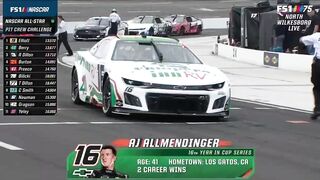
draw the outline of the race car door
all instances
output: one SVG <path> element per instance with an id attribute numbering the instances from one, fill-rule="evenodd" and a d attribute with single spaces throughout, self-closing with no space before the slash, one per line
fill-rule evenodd
<path id="1" fill-rule="evenodd" d="M 92 68 L 90 72 L 90 82 L 91 89 L 93 94 L 100 93 L 101 93 L 103 77 L 102 78 L 104 70 L 105 58 L 108 54 L 111 48 L 110 47 L 110 40 L 113 38 L 108 38 L 101 41 L 100 41 L 95 52 L 93 53 L 94 59 L 93 57 L 91 61 L 92 65 Z M 93 96 L 98 102 L 101 100 L 100 97 L 101 96 Z"/>
<path id="2" fill-rule="evenodd" d="M 186 20 L 188 23 L 188 27 L 189 27 L 188 31 L 185 31 L 190 33 L 194 28 L 198 28 L 196 27 L 197 23 L 195 22 L 193 22 L 192 17 L 188 16 L 187 15 Z"/>
<path id="3" fill-rule="evenodd" d="M 157 27 L 156 30 L 157 28 L 158 35 L 164 35 L 165 33 L 165 23 L 158 17 L 157 16 L 154 20 L 155 27 Z"/>

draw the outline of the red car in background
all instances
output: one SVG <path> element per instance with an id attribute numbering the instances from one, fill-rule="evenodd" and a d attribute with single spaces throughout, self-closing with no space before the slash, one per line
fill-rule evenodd
<path id="1" fill-rule="evenodd" d="M 171 22 L 172 24 L 172 34 L 182 35 L 187 34 L 200 34 L 202 31 L 203 27 L 203 23 L 201 19 L 196 18 L 192 16 L 182 15 L 170 15 L 165 18 L 165 20 Z"/>

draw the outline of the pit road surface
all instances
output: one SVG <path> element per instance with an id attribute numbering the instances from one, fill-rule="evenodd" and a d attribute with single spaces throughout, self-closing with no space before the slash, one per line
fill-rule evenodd
<path id="1" fill-rule="evenodd" d="M 320 121 L 316 122 L 309 121 L 309 114 L 251 103 L 233 101 L 231 118 L 225 122 L 220 122 L 212 118 L 199 118 L 144 116 L 118 116 L 114 118 L 106 118 L 100 110 L 90 105 L 80 106 L 72 104 L 70 97 L 70 79 L 71 69 L 64 66 L 58 65 L 58 102 L 59 110 L 57 115 L 52 117 L 41 117 L 37 116 L 27 117 L 11 117 L 0 115 L 0 169 L 1 179 L 8 180 L 22 179 L 27 180 L 50 180 L 65 179 L 66 170 L 65 161 L 68 154 L 80 143 L 98 143 L 107 144 L 118 138 L 150 137 L 159 138 L 219 138 L 229 140 L 237 147 L 256 148 L 256 173 L 253 180 L 287 179 L 292 180 L 317 180 L 320 176 L 320 137 L 319 133 Z M 103 7 L 101 1 L 63 1 L 59 3 L 61 13 L 70 21 L 82 21 L 94 15 L 104 15 L 105 9 L 117 8 L 124 18 L 130 18 L 141 13 L 133 12 L 143 10 L 152 5 L 141 6 L 129 1 L 111 2 Z M 151 1 L 153 4 L 149 11 L 160 11 L 160 13 L 149 12 L 160 16 L 177 12 L 202 17 L 227 17 L 228 10 L 233 4 L 242 5 L 251 4 L 258 1 L 242 1 L 200 1 L 195 4 L 193 0 L 182 3 L 178 1 L 173 1 L 169 4 Z M 70 39 L 71 46 L 75 50 L 83 50 L 91 47 L 96 42 L 76 42 Z M 221 30 L 223 32 L 215 31 L 208 31 L 203 34 L 217 35 L 227 31 Z M 4 94 L 2 90 L 3 78 L 1 78 L 0 94 Z M 62 47 L 60 57 L 66 52 Z M 0 68 L 0 74 L 3 74 L 2 62 Z M 88 7 L 95 8 L 95 14 Z M 191 8 L 207 8 L 207 9 L 197 10 Z M 2 96 L 0 96 L 0 102 L 3 102 Z M 226 9 L 222 11 L 217 9 Z"/>

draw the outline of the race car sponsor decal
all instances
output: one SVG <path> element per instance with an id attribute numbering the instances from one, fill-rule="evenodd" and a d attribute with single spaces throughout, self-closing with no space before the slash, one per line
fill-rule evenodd
<path id="1" fill-rule="evenodd" d="M 81 93 L 81 91 L 84 92 L 88 89 L 86 89 L 87 87 L 86 77 L 85 74 L 82 78 L 82 83 L 79 90 Z"/>
<path id="2" fill-rule="evenodd" d="M 80 65 L 82 65 L 87 71 L 91 73 L 93 68 L 93 65 L 91 64 L 87 61 L 86 61 L 84 57 L 81 56 L 80 55 L 78 60 Z"/>
<path id="3" fill-rule="evenodd" d="M 111 79 L 110 78 L 111 90 L 111 106 L 113 107 L 117 106 L 117 101 L 122 101 L 121 97 L 118 91 L 117 90 L 117 86 L 115 81 Z"/>
<path id="4" fill-rule="evenodd" d="M 134 70 L 140 71 L 142 70 L 146 70 L 150 72 L 152 77 L 156 78 L 158 77 L 162 78 L 175 77 L 179 78 L 183 77 L 193 79 L 203 80 L 210 72 L 208 71 L 194 68 L 190 68 L 186 66 L 182 65 L 161 65 L 156 64 L 158 65 L 154 65 L 148 66 L 144 65 L 139 67 L 135 67 Z"/>

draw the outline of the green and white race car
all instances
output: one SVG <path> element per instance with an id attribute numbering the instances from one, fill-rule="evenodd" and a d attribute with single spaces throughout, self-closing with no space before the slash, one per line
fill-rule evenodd
<path id="1" fill-rule="evenodd" d="M 228 78 L 217 68 L 203 64 L 188 48 L 174 39 L 148 36 L 123 36 L 121 37 L 106 37 L 96 44 L 88 51 L 78 51 L 76 54 L 75 64 L 72 70 L 72 101 L 77 104 L 84 102 L 93 104 L 100 107 L 106 115 L 110 115 L 114 113 L 121 114 L 133 114 L 138 113 L 149 114 L 213 116 L 229 117 L 230 92 L 230 86 Z"/>

